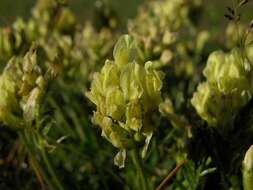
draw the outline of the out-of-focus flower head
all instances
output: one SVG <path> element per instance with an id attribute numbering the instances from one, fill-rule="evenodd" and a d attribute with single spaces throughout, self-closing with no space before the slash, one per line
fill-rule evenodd
<path id="1" fill-rule="evenodd" d="M 21 83 L 16 80 L 20 78 L 19 76 L 15 76 L 14 73 L 19 69 L 15 63 L 17 60 L 14 58 L 9 61 L 9 62 L 0 77 L 0 120 L 3 124 L 8 125 L 12 127 L 16 127 L 17 126 L 22 125 L 21 114 L 22 116 L 22 111 L 19 105 L 19 103 L 17 97 L 18 85 Z"/>
<path id="2" fill-rule="evenodd" d="M 20 18 L 15 21 L 11 27 L 0 28 L 0 60 L 3 60 L 3 62 L 7 62 L 12 56 L 17 55 L 24 55 L 28 50 L 32 43 L 35 41 L 42 46 L 48 43 L 48 41 L 53 39 L 57 36 L 61 35 L 68 35 L 70 36 L 74 34 L 76 23 L 75 18 L 68 8 L 65 7 L 62 3 L 57 0 L 48 1 L 46 0 L 38 0 L 35 6 L 32 11 L 32 16 L 26 21 Z"/>
<path id="3" fill-rule="evenodd" d="M 45 94 L 47 84 L 50 79 L 50 73 L 44 70 L 43 66 L 39 62 L 36 51 L 33 46 L 26 54 L 23 58 L 19 57 L 14 57 L 9 61 L 0 77 L 0 87 L 1 85 L 0 94 L 0 122 L 8 126 L 17 128 L 25 125 L 29 125 L 36 117 L 39 111 L 43 95 Z"/>
<path id="4" fill-rule="evenodd" d="M 148 1 L 146 5 L 142 6 L 136 18 L 129 23 L 129 33 L 130 33 L 141 39 L 144 47 L 143 48 L 147 59 L 156 60 L 161 66 L 169 64 L 173 58 L 178 55 L 174 55 L 173 50 L 175 48 L 180 49 L 180 47 L 171 47 L 180 41 L 186 41 L 179 31 L 184 30 L 184 34 L 187 29 L 187 35 L 195 35 L 196 31 L 190 17 L 190 14 L 193 9 L 201 5 L 201 0 L 196 1 L 176 0 L 165 0 L 163 1 Z M 184 46 L 189 46 L 184 42 Z M 182 52 L 182 48 L 178 51 Z M 182 44 L 178 46 L 182 46 Z"/>
<path id="5" fill-rule="evenodd" d="M 200 84 L 197 89 L 197 92 L 195 92 L 191 101 L 193 105 L 198 113 L 203 119 L 207 121 L 210 126 L 225 125 L 232 121 L 233 121 L 234 117 L 241 108 L 248 103 L 252 96 L 252 65 L 250 62 L 240 49 L 234 49 L 230 52 L 226 53 L 219 51 L 214 52 L 209 56 L 206 67 L 203 72 L 205 77 L 207 81 Z"/>
<path id="6" fill-rule="evenodd" d="M 99 31 L 97 31 L 91 23 L 87 22 L 82 30 L 75 35 L 74 43 L 75 45 L 71 53 L 72 58 L 76 60 L 80 63 L 82 75 L 89 79 L 91 79 L 91 73 L 98 69 L 102 68 L 102 64 L 108 57 L 110 58 L 112 57 L 112 53 L 113 47 L 115 43 L 115 39 L 118 35 L 114 33 L 108 28 L 103 28 Z"/>

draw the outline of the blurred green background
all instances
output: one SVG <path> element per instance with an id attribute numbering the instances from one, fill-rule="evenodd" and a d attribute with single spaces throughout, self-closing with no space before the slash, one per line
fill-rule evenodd
<path id="1" fill-rule="evenodd" d="M 201 22 L 203 27 L 214 32 L 218 32 L 216 27 L 224 28 L 228 20 L 223 16 L 226 11 L 226 6 L 231 5 L 232 0 L 204 0 L 204 15 Z M 13 22 L 19 16 L 28 17 L 31 11 L 31 9 L 36 1 L 32 0 L 0 0 L 0 25 L 7 25 Z M 139 5 L 146 0 L 107 0 L 110 5 L 115 12 L 121 20 L 121 28 L 126 28 L 125 24 L 127 20 L 135 16 Z M 85 20 L 89 19 L 96 6 L 97 0 L 68 0 L 69 4 L 71 8 L 78 18 L 80 23 L 86 22 Z M 248 23 L 251 18 L 251 11 L 247 11 L 253 9 L 253 2 L 249 1 L 245 11 L 242 19 Z"/>
<path id="2" fill-rule="evenodd" d="M 0 25 L 6 25 L 10 23 L 11 22 L 15 21 L 16 17 L 20 16 L 24 17 L 28 17 L 30 13 L 30 11 L 36 1 L 32 0 L 12 0 L 14 1 L 6 0 L 0 0 Z M 132 17 L 136 14 L 138 5 L 142 2 L 144 1 L 142 0 L 108 0 L 108 1 L 110 5 L 119 17 L 124 24 L 127 20 L 127 19 Z M 91 14 L 94 10 L 96 6 L 96 0 L 68 0 L 69 4 L 74 13 L 77 14 L 77 17 L 81 23 L 90 17 Z"/>

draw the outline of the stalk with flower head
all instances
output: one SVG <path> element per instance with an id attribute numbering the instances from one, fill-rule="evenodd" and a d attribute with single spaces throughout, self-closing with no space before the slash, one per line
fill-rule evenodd
<path id="1" fill-rule="evenodd" d="M 151 114 L 157 109 L 161 99 L 162 77 L 162 72 L 155 70 L 152 66 L 152 62 L 143 63 L 141 59 L 140 51 L 136 40 L 132 36 L 124 35 L 119 40 L 115 46 L 114 51 L 114 61 L 107 60 L 100 73 L 95 73 L 91 86 L 91 90 L 85 94 L 96 106 L 96 110 L 93 115 L 93 123 L 99 126 L 102 130 L 102 135 L 116 147 L 121 150 L 115 158 L 115 163 L 121 167 L 124 167 L 123 160 L 117 158 L 125 158 L 125 151 L 137 147 L 135 146 L 142 147 L 142 156 L 145 156 L 149 142 L 155 129 L 151 124 Z"/>

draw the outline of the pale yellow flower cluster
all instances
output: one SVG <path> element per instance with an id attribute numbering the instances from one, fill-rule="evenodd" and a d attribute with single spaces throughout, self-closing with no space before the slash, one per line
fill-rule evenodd
<path id="1" fill-rule="evenodd" d="M 198 85 L 197 92 L 195 92 L 191 101 L 198 113 L 203 119 L 207 121 L 209 125 L 213 126 L 218 125 L 224 125 L 233 120 L 233 118 L 240 109 L 241 108 L 248 103 L 252 96 L 252 66 L 249 60 L 244 56 L 242 51 L 238 49 L 235 49 L 228 53 L 225 53 L 221 51 L 216 51 L 210 55 L 203 73 L 207 80 L 207 81 Z"/>
<path id="2" fill-rule="evenodd" d="M 0 122 L 8 126 L 18 128 L 24 125 L 29 125 L 36 117 L 38 113 L 42 98 L 46 89 L 47 82 L 48 78 L 48 73 L 43 73 L 42 69 L 38 62 L 36 50 L 32 49 L 23 57 L 25 58 L 13 57 L 6 66 L 0 78 Z"/>
<path id="3" fill-rule="evenodd" d="M 152 62 L 147 62 L 143 65 L 138 57 L 138 45 L 135 39 L 131 36 L 125 35 L 120 38 L 115 47 L 114 52 L 114 61 L 107 60 L 100 73 L 94 73 L 94 78 L 92 82 L 91 90 L 85 94 L 96 106 L 96 110 L 93 116 L 93 123 L 99 126 L 102 130 L 102 135 L 116 147 L 120 149 L 131 149 L 137 144 L 148 144 L 154 129 L 150 124 L 150 117 L 153 111 L 155 111 L 161 101 L 162 73 L 156 70 L 152 66 Z M 145 147 L 144 153 L 147 147 Z"/>

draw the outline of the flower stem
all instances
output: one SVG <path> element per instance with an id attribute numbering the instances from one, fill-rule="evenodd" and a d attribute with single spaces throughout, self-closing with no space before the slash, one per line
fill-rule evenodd
<path id="1" fill-rule="evenodd" d="M 42 158 L 46 166 L 48 171 L 51 176 L 53 181 L 57 187 L 57 189 L 61 190 L 65 190 L 64 189 L 56 175 L 52 167 L 52 165 L 45 150 L 44 146 L 41 146 L 40 150 L 41 152 Z"/>
<path id="2" fill-rule="evenodd" d="M 34 149 L 31 146 L 25 134 L 25 131 L 23 130 L 19 130 L 18 133 L 20 137 L 20 138 L 24 144 L 30 158 L 32 165 L 32 167 L 34 171 L 38 178 L 40 178 L 38 174 L 41 174 L 41 177 L 44 178 L 44 179 L 48 186 L 52 189 L 54 189 L 54 188 L 53 184 L 52 184 L 44 170 L 43 170 L 41 166 L 36 159 L 34 155 L 35 155 Z M 44 189 L 43 186 L 42 188 Z"/>
<path id="3" fill-rule="evenodd" d="M 140 181 L 139 182 L 139 187 L 140 185 L 139 189 L 142 190 L 149 190 L 149 188 L 148 184 L 147 179 L 143 170 L 143 167 L 142 162 L 140 158 L 140 156 L 137 150 L 135 149 L 133 150 L 132 150 L 131 154 L 133 163 L 136 169 L 137 174 Z"/>

